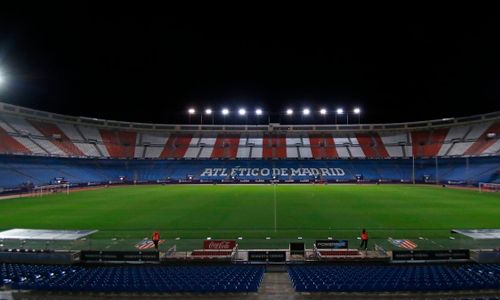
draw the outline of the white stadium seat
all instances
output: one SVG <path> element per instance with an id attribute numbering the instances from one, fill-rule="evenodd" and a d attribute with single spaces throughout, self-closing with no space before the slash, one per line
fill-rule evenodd
<path id="1" fill-rule="evenodd" d="M 100 155 L 96 148 L 94 144 L 77 142 L 74 142 L 75 146 L 83 152 L 86 156 L 95 157 L 100 157 Z"/>
<path id="2" fill-rule="evenodd" d="M 302 146 L 304 147 L 299 147 L 299 153 L 301 158 L 311 158 L 313 157 L 311 149 L 309 146 Z M 308 137 L 307 140 L 309 140 Z"/>
<path id="3" fill-rule="evenodd" d="M 339 145 L 337 147 L 336 145 L 338 156 L 341 158 L 349 158 L 350 156 L 348 151 L 346 147 L 347 146 Z"/>
<path id="4" fill-rule="evenodd" d="M 250 158 L 250 153 L 251 147 L 244 146 L 240 145 L 238 148 L 237 153 L 237 158 Z"/>
<path id="5" fill-rule="evenodd" d="M 71 124 L 59 123 L 60 124 L 56 124 L 59 128 L 68 138 L 74 142 L 75 141 L 82 141 L 85 139 L 84 138 L 77 130 L 75 126 Z"/>
<path id="6" fill-rule="evenodd" d="M 453 127 L 449 129 L 448 133 L 444 141 L 446 143 L 450 143 L 455 140 L 461 140 L 464 138 L 468 131 L 470 127 L 471 126 L 456 126 L 458 127 Z"/>
<path id="7" fill-rule="evenodd" d="M 163 146 L 159 147 L 160 146 L 148 146 L 147 148 L 146 146 L 145 158 L 159 158 L 164 148 Z"/>
<path id="8" fill-rule="evenodd" d="M 291 146 L 287 147 L 286 148 L 287 158 L 298 158 L 298 152 L 297 147 Z"/>
<path id="9" fill-rule="evenodd" d="M 262 156 L 263 149 L 261 145 L 260 147 L 252 147 L 251 158 L 259 159 L 262 158 L 263 154 Z M 261 140 L 262 142 L 262 139 Z"/>
<path id="10" fill-rule="evenodd" d="M 200 147 L 194 146 L 196 147 L 190 146 L 187 150 L 184 156 L 184 158 L 189 158 L 193 159 L 198 157 L 198 155 L 200 152 Z"/>
<path id="11" fill-rule="evenodd" d="M 29 138 L 25 137 L 12 137 L 34 154 L 47 154 L 47 152 L 45 151 L 37 145 L 32 142 Z"/>
<path id="12" fill-rule="evenodd" d="M 454 143 L 449 152 L 448 153 L 449 156 L 459 156 L 464 154 L 464 152 L 475 142 L 457 142 L 459 143 Z"/>
<path id="13" fill-rule="evenodd" d="M 385 145 L 385 147 L 390 157 L 404 157 L 403 150 L 402 151 L 402 146 L 399 145 L 395 146 L 391 146 Z"/>
<path id="14" fill-rule="evenodd" d="M 365 156 L 365 155 L 361 147 L 359 146 L 350 146 L 349 149 L 351 153 L 352 157 L 360 158 L 364 158 Z"/>
<path id="15" fill-rule="evenodd" d="M 486 122 L 488 123 L 482 123 L 473 125 L 471 129 L 467 135 L 466 134 L 465 140 L 476 140 L 493 124 L 490 122 Z"/>

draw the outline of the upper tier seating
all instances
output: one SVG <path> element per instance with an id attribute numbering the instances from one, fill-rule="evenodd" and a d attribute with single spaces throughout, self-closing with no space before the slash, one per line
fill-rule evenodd
<path id="1" fill-rule="evenodd" d="M 159 159 L 337 159 L 363 159 L 427 157 L 444 156 L 468 156 L 497 155 L 500 148 L 500 122 L 488 121 L 449 127 L 430 128 L 423 130 L 343 132 L 332 131 L 320 132 L 294 131 L 286 132 L 258 131 L 226 132 L 196 131 L 142 131 L 108 128 L 54 121 L 42 121 L 10 114 L 2 113 L 0 117 L 0 154 L 23 154 L 112 158 Z"/>

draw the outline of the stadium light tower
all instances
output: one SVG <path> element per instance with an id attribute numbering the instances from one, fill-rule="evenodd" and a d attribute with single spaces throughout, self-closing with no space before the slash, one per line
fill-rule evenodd
<path id="1" fill-rule="evenodd" d="M 223 118 L 223 122 L 225 125 L 225 119 L 226 117 L 229 113 L 229 109 L 225 108 L 223 108 L 221 112 L 222 112 Z"/>
<path id="2" fill-rule="evenodd" d="M 327 112 L 326 108 L 322 108 L 318 111 L 321 113 L 319 114 L 323 116 L 323 123 L 326 123 L 326 116 Z"/>
<path id="3" fill-rule="evenodd" d="M 361 109 L 359 107 L 355 107 L 353 110 L 353 113 L 358 116 L 358 124 L 360 124 L 360 119 Z"/>
<path id="4" fill-rule="evenodd" d="M 290 116 L 293 115 L 293 110 L 290 108 L 286 110 L 286 115 Z"/>
<path id="5" fill-rule="evenodd" d="M 337 108 L 335 116 L 335 124 L 337 124 L 337 117 L 338 115 L 342 115 L 344 114 L 344 110 L 341 108 Z"/>
<path id="6" fill-rule="evenodd" d="M 308 108 L 304 108 L 302 112 L 303 115 L 306 116 L 310 115 L 310 109 Z"/>
<path id="7" fill-rule="evenodd" d="M 246 113 L 247 113 L 245 108 L 241 108 L 238 110 L 238 114 L 242 117 L 245 117 L 245 125 L 247 124 L 248 118 Z"/>
<path id="8" fill-rule="evenodd" d="M 214 124 L 214 117 L 213 112 L 211 108 L 207 108 L 206 110 L 205 108 L 205 113 L 207 116 L 211 116 L 212 120 L 212 124 Z"/>
<path id="9" fill-rule="evenodd" d="M 189 123 L 191 123 L 191 116 L 195 114 L 196 112 L 197 111 L 193 108 L 189 108 L 188 111 L 189 119 Z"/>
<path id="10" fill-rule="evenodd" d="M 258 108 L 255 110 L 255 114 L 257 117 L 257 124 L 260 124 L 260 117 L 263 113 L 262 109 Z"/>

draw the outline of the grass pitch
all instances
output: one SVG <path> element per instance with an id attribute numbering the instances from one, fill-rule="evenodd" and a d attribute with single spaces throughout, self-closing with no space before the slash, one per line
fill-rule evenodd
<path id="1" fill-rule="evenodd" d="M 116 187 L 46 196 L 39 198 L 19 198 L 0 201 L 0 228 L 67 229 L 96 229 L 100 231 L 91 238 L 97 240 L 125 240 L 136 241 L 149 236 L 153 230 L 159 230 L 168 241 L 196 239 L 196 248 L 202 246 L 199 240 L 209 236 L 215 239 L 233 239 L 243 237 L 242 243 L 258 247 L 275 246 L 277 241 L 282 241 L 280 247 L 301 236 L 306 241 L 331 237 L 350 240 L 353 247 L 357 246 L 356 238 L 363 227 L 368 230 L 372 247 L 374 241 L 385 245 L 388 237 L 413 239 L 423 247 L 446 247 L 451 235 L 449 230 L 457 228 L 500 228 L 500 195 L 496 193 L 480 193 L 476 191 L 428 186 L 392 185 L 214 185 L 199 186 L 176 185 L 172 186 L 138 186 Z M 453 243 L 466 242 L 463 238 L 456 237 Z M 265 237 L 269 237 L 276 243 L 265 242 Z"/>

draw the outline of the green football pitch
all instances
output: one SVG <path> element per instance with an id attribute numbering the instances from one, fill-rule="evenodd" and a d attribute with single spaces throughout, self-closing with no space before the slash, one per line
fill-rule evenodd
<path id="1" fill-rule="evenodd" d="M 391 248 L 388 238 L 399 239 L 411 239 L 422 248 L 473 247 L 477 241 L 450 233 L 450 229 L 500 228 L 500 195 L 496 193 L 481 193 L 477 191 L 429 186 L 395 185 L 208 185 L 202 186 L 184 185 L 158 186 L 115 187 L 30 198 L 0 200 L 0 229 L 22 228 L 41 229 L 95 229 L 99 231 L 80 244 L 81 248 L 97 248 L 122 247 L 129 251 L 129 247 L 158 229 L 167 241 L 164 246 L 175 244 L 183 248 L 201 248 L 201 239 L 238 239 L 241 246 L 265 248 L 286 247 L 290 241 L 302 240 L 308 242 L 318 239 L 348 239 L 353 248 L 357 247 L 360 230 L 366 228 L 370 236 L 370 247 L 376 243 L 384 247 Z M 498 240 L 492 240 L 487 246 L 498 247 Z"/>

